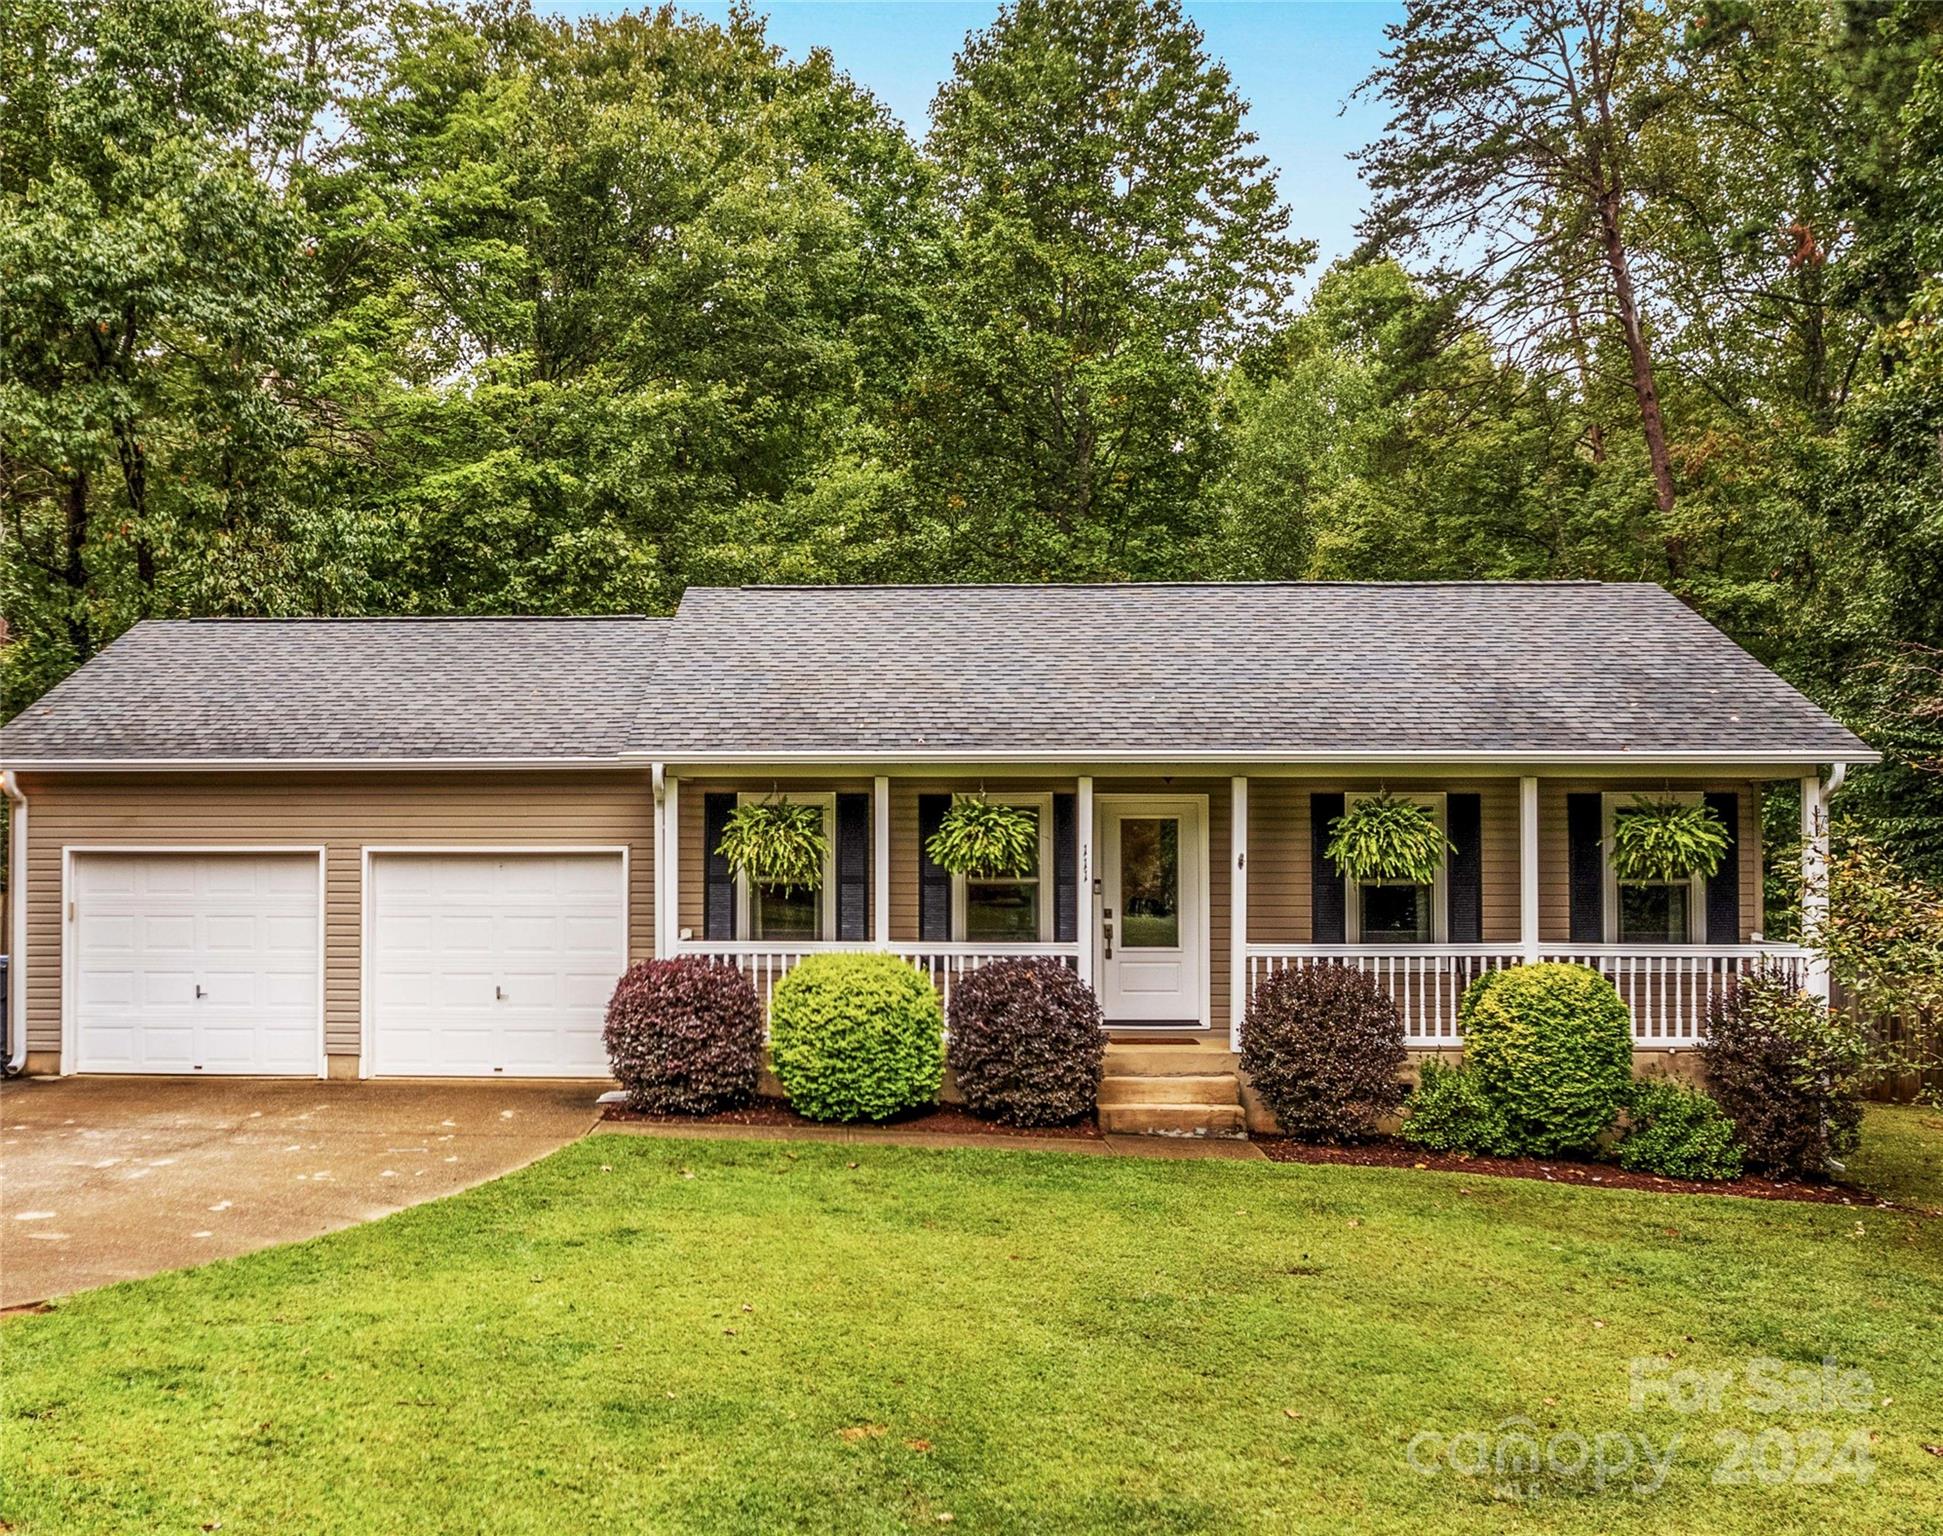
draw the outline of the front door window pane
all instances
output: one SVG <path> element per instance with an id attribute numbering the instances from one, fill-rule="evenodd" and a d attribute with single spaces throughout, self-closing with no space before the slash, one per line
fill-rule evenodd
<path id="1" fill-rule="evenodd" d="M 1620 884 L 1619 889 L 1618 939 L 1621 943 L 1672 944 L 1689 942 L 1691 933 L 1690 914 L 1691 886 L 1683 884 Z"/>
<path id="2" fill-rule="evenodd" d="M 752 894 L 754 937 L 761 939 L 812 940 L 821 938 L 822 894 L 799 887 L 786 891 L 773 887 L 757 887 Z"/>
<path id="3" fill-rule="evenodd" d="M 1120 821 L 1120 861 L 1122 908 L 1120 942 L 1125 948 L 1176 948 L 1180 946 L 1180 914 L 1179 823 L 1177 818 L 1128 818 Z"/>
<path id="4" fill-rule="evenodd" d="M 1391 884 L 1364 884 L 1360 888 L 1359 932 L 1362 941 L 1368 943 L 1429 943 L 1432 939 L 1431 917 L 1434 893 L 1432 887 Z"/>

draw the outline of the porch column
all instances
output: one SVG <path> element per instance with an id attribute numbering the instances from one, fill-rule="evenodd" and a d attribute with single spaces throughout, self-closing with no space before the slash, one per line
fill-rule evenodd
<path id="1" fill-rule="evenodd" d="M 668 841 L 665 817 L 665 781 L 663 763 L 656 762 L 651 765 L 652 898 L 653 902 L 653 921 L 651 929 L 651 945 L 654 958 L 666 958 L 666 872 Z"/>
<path id="2" fill-rule="evenodd" d="M 891 940 L 890 909 L 890 812 L 889 777 L 876 776 L 873 785 L 873 864 L 871 896 L 874 939 L 879 947 L 888 948 Z"/>
<path id="3" fill-rule="evenodd" d="M 1800 782 L 1800 820 L 1803 896 L 1801 942 L 1808 952 L 1802 979 L 1803 989 L 1826 1004 L 1830 996 L 1830 980 L 1826 959 L 1820 948 L 1821 933 L 1827 919 L 1829 907 L 1828 888 L 1829 827 L 1825 789 L 1819 774 L 1804 776 Z"/>
<path id="4" fill-rule="evenodd" d="M 1090 988 L 1094 983 L 1094 953 L 1095 907 L 1093 896 L 1094 867 L 1093 848 L 1094 829 L 1093 780 L 1090 775 L 1077 778 L 1075 814 L 1077 846 L 1077 887 L 1075 904 L 1078 975 Z"/>
<path id="5" fill-rule="evenodd" d="M 679 865 L 679 828 L 678 779 L 670 773 L 664 779 L 663 817 L 666 830 L 666 852 L 664 865 L 665 905 L 661 931 L 665 937 L 662 953 L 671 957 L 677 952 L 680 932 L 678 885 Z"/>
<path id="6" fill-rule="evenodd" d="M 1539 782 L 1536 776 L 1523 776 L 1519 784 L 1520 875 L 1520 946 L 1525 963 L 1536 963 L 1540 958 L 1539 879 L 1539 845 L 1538 822 Z"/>
<path id="7" fill-rule="evenodd" d="M 1247 947 L 1248 937 L 1248 780 L 1244 775 L 1231 778 L 1230 1002 L 1230 1047 L 1239 1052 L 1242 1042 L 1242 1023 L 1248 1001 Z"/>

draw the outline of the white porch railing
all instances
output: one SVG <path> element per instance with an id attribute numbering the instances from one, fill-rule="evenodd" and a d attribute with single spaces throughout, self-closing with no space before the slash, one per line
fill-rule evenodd
<path id="1" fill-rule="evenodd" d="M 1794 946 L 1748 944 L 1731 946 L 1544 945 L 1539 958 L 1578 964 L 1597 970 L 1611 981 L 1631 1013 L 1635 1043 L 1648 1046 L 1692 1046 L 1702 1040 L 1710 1004 L 1732 979 L 1765 965 L 1778 967 L 1798 983 L 1804 980 L 1808 951 Z M 1247 995 L 1251 1002 L 1259 985 L 1279 970 L 1341 963 L 1374 977 L 1396 1002 L 1403 1019 L 1406 1043 L 1414 1048 L 1461 1045 L 1456 1013 L 1465 989 L 1483 973 L 1522 964 L 1525 955 L 1517 945 L 1447 944 L 1402 946 L 1332 945 L 1247 945 Z"/>
<path id="2" fill-rule="evenodd" d="M 962 975 L 996 961 L 1043 956 L 1058 958 L 1077 969 L 1079 952 L 1077 943 L 1047 943 L 998 945 L 963 942 L 878 945 L 871 942 L 822 942 L 790 945 L 758 940 L 734 941 L 683 941 L 675 947 L 676 956 L 701 958 L 734 965 L 751 982 L 766 1013 L 776 984 L 801 960 L 812 955 L 830 953 L 888 953 L 897 955 L 931 978 L 940 991 L 944 1007 L 949 1007 L 953 982 Z"/>

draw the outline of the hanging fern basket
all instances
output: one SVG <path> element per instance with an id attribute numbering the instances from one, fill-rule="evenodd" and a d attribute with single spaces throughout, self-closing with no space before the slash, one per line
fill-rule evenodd
<path id="1" fill-rule="evenodd" d="M 1636 796 L 1632 806 L 1616 811 L 1609 846 L 1610 863 L 1617 878 L 1625 882 L 1672 882 L 1715 875 L 1731 847 L 1731 838 L 1719 815 L 1702 801 L 1684 802 Z"/>
<path id="2" fill-rule="evenodd" d="M 981 796 L 957 796 L 941 819 L 938 829 L 926 843 L 926 854 L 934 864 L 954 875 L 990 878 L 1032 875 L 1038 870 L 1039 826 L 1033 813 L 1013 806 L 990 803 Z"/>
<path id="3" fill-rule="evenodd" d="M 1414 885 L 1431 885 L 1452 848 L 1433 809 L 1425 804 L 1384 793 L 1356 800 L 1334 821 L 1324 852 L 1337 871 L 1353 883 L 1392 882 Z"/>
<path id="4" fill-rule="evenodd" d="M 789 894 L 798 889 L 813 892 L 821 888 L 828 846 L 821 806 L 793 803 L 785 799 L 739 805 L 729 816 L 716 851 L 735 873 L 759 886 Z"/>

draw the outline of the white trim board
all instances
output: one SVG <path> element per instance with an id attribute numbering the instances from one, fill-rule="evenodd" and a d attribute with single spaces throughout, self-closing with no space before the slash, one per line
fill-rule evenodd
<path id="1" fill-rule="evenodd" d="M 76 986 L 74 943 L 77 924 L 73 877 L 73 857 L 88 854 L 206 856 L 235 855 L 314 855 L 317 865 L 317 986 L 316 991 L 317 1077 L 328 1077 L 326 1039 L 328 848 L 321 844 L 172 844 L 153 843 L 67 844 L 61 846 L 60 976 L 61 990 L 59 1072 L 64 1076 L 76 1071 L 78 1021 L 75 1016 Z"/>

